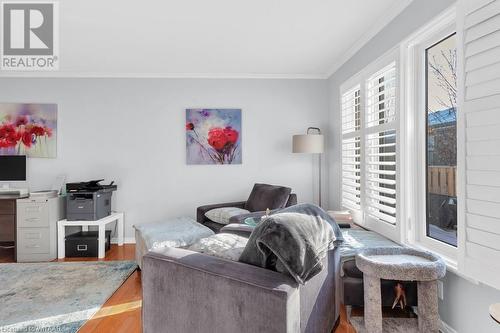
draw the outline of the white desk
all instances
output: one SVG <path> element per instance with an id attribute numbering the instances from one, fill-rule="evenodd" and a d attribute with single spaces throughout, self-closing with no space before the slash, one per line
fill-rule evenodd
<path id="1" fill-rule="evenodd" d="M 115 212 L 110 215 L 106 217 L 96 221 L 67 221 L 66 219 L 58 221 L 58 231 L 57 235 L 58 239 L 58 258 L 61 259 L 65 257 L 65 226 L 81 226 L 84 231 L 88 231 L 88 226 L 98 226 L 98 258 L 105 258 L 105 228 L 106 224 L 111 223 L 117 221 L 118 245 L 122 247 L 124 240 L 124 214 L 121 212 Z"/>

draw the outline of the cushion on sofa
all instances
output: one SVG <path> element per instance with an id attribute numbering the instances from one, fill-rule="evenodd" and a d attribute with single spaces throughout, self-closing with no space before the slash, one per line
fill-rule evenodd
<path id="1" fill-rule="evenodd" d="M 167 247 L 184 247 L 192 244 L 201 238 L 210 236 L 214 234 L 214 232 L 208 228 L 188 217 L 179 217 L 160 222 L 134 225 L 134 228 L 138 231 L 140 236 L 143 240 L 148 250 L 153 251 L 160 248 Z"/>
<path id="2" fill-rule="evenodd" d="M 248 241 L 248 237 L 243 237 L 235 234 L 225 233 L 219 233 L 199 240 L 185 249 L 217 257 L 234 261 L 238 261 L 238 260 Z"/>
<path id="3" fill-rule="evenodd" d="M 251 212 L 264 211 L 268 208 L 272 210 L 285 207 L 291 192 L 291 188 L 266 184 L 262 184 L 256 183 L 253 188 L 251 193 L 246 203 L 245 208 Z"/>
<path id="4" fill-rule="evenodd" d="M 217 208 L 210 210 L 204 214 L 207 218 L 214 222 L 225 225 L 230 223 L 230 219 L 235 216 L 251 213 L 248 210 L 236 207 L 220 207 L 222 208 Z"/>

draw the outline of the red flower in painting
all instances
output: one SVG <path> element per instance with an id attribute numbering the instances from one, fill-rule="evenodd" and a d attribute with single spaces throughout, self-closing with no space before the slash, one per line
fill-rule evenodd
<path id="1" fill-rule="evenodd" d="M 4 125 L 0 125 L 0 148 L 6 148 L 15 147 L 20 138 L 20 135 L 16 129 L 12 124 L 2 124 Z"/>
<path id="2" fill-rule="evenodd" d="M 186 122 L 186 130 L 194 130 L 194 124 L 192 122 L 188 122 L 187 124 Z"/>
<path id="3" fill-rule="evenodd" d="M 209 130 L 208 135 L 208 142 L 215 150 L 220 151 L 223 149 L 228 141 L 223 129 L 219 128 L 213 128 Z"/>
<path id="4" fill-rule="evenodd" d="M 51 128 L 42 124 L 30 123 L 29 116 L 21 115 L 15 118 L 15 121 L 11 121 L 1 124 L 0 122 L 0 148 L 14 148 L 19 145 L 23 145 L 28 148 L 32 147 L 37 142 L 37 138 L 44 136 L 51 137 L 53 133 Z M 10 119 L 8 116 L 6 119 Z"/>
<path id="5" fill-rule="evenodd" d="M 228 142 L 234 144 L 237 142 L 239 135 L 238 131 L 235 130 L 231 127 L 227 127 L 223 130 Z"/>
<path id="6" fill-rule="evenodd" d="M 29 148 L 32 144 L 33 142 L 32 133 L 29 131 L 24 131 L 22 134 L 22 138 L 21 138 L 24 145 Z"/>
<path id="7" fill-rule="evenodd" d="M 43 126 L 37 125 L 33 125 L 30 129 L 31 134 L 34 134 L 36 136 L 41 136 L 45 135 L 45 128 Z"/>
<path id="8" fill-rule="evenodd" d="M 217 151 L 226 153 L 230 149 L 235 145 L 238 139 L 239 135 L 238 131 L 235 130 L 230 127 L 223 128 L 225 129 L 219 128 L 213 128 L 209 130 L 208 135 L 208 143 Z"/>

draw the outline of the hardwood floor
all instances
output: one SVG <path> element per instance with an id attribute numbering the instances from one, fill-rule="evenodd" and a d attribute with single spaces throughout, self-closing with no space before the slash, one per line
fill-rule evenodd
<path id="1" fill-rule="evenodd" d="M 141 276 L 140 271 L 135 271 L 105 303 L 101 309 L 77 332 L 82 333 L 109 333 L 114 332 L 133 333 L 142 331 L 141 312 L 142 299 Z M 101 261 L 122 260 L 135 260 L 135 245 L 131 244 L 126 244 L 122 246 L 111 245 L 111 249 L 106 253 L 105 259 L 87 258 L 67 258 L 57 261 L 90 261 L 97 260 Z"/>
<path id="2" fill-rule="evenodd" d="M 141 281 L 141 272 L 135 271 L 92 318 L 79 330 L 79 333 L 110 333 L 114 332 L 125 333 L 139 333 L 142 331 L 141 314 L 142 294 Z M 135 245 L 131 244 L 127 244 L 123 246 L 112 245 L 110 250 L 106 254 L 106 259 L 86 258 L 67 258 L 57 261 L 84 261 L 107 260 L 135 260 Z M 348 321 L 345 308 L 342 305 L 341 312 L 340 323 L 334 333 L 357 333 Z"/>

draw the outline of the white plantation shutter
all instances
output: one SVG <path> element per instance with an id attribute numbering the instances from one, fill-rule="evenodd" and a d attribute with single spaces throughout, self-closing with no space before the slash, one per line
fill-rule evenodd
<path id="1" fill-rule="evenodd" d="M 347 134 L 359 130 L 361 125 L 360 114 L 361 116 L 361 107 L 360 88 L 358 85 L 342 95 L 342 134 Z"/>
<path id="2" fill-rule="evenodd" d="M 369 78 L 366 83 L 366 107 L 365 154 L 366 176 L 365 201 L 367 217 L 375 220 L 392 224 L 396 224 L 396 128 L 396 67 L 394 62 Z"/>
<path id="3" fill-rule="evenodd" d="M 396 131 L 398 127 L 397 100 L 397 50 L 395 49 L 378 59 L 352 78 L 341 87 L 340 94 L 342 144 L 341 148 L 342 171 L 341 169 L 342 183 L 341 193 L 342 199 L 342 206 L 352 212 L 354 221 L 389 237 L 397 237 L 399 230 L 396 221 L 397 210 L 396 163 L 397 146 L 396 141 Z"/>
<path id="4" fill-rule="evenodd" d="M 465 208 L 459 221 L 459 268 L 464 274 L 500 289 L 500 61 L 500 0 L 460 0 L 463 11 L 458 29 L 462 37 L 462 51 L 459 55 L 462 59 L 459 75 L 460 85 L 464 92 L 461 98 L 462 118 L 465 128 L 462 144 L 465 143 L 465 159 L 462 163 L 461 177 L 465 177 L 466 183 L 459 197 L 462 201 Z"/>
<path id="5" fill-rule="evenodd" d="M 366 127 L 371 127 L 394 122 L 396 115 L 396 109 L 395 105 L 396 101 L 396 72 L 395 63 L 393 63 L 388 66 L 368 79 L 367 82 L 366 123 Z"/>
<path id="6" fill-rule="evenodd" d="M 345 207 L 358 212 L 361 208 L 361 140 L 359 136 L 359 132 L 361 128 L 361 94 L 359 84 L 343 94 L 341 103 L 342 111 L 342 204 Z"/>
<path id="7" fill-rule="evenodd" d="M 361 210 L 361 171 L 360 169 L 361 149 L 360 145 L 361 141 L 359 136 L 357 137 L 343 139 L 342 144 L 342 205 L 347 208 L 357 210 Z"/>

